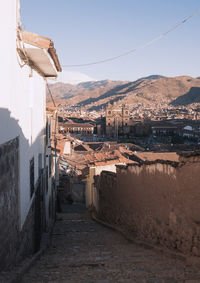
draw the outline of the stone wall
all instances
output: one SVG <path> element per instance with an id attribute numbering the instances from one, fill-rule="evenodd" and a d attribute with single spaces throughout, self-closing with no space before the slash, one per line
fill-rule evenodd
<path id="1" fill-rule="evenodd" d="M 0 266 L 4 266 L 13 261 L 16 256 L 16 249 L 19 230 L 19 215 L 18 200 L 19 196 L 18 194 L 19 190 L 18 186 L 19 182 L 19 142 L 18 137 L 0 146 L 0 232 Z"/>
<path id="2" fill-rule="evenodd" d="M 0 271 L 18 262 L 28 255 L 35 251 L 35 199 L 33 201 L 25 222 L 21 230 L 20 229 L 19 200 L 19 140 L 20 139 L 16 138 L 0 146 Z"/>
<path id="3" fill-rule="evenodd" d="M 26 257 L 32 254 L 36 251 L 36 244 L 35 217 L 35 203 L 33 200 L 33 202 L 30 209 L 22 229 L 23 230 L 19 231 L 18 237 L 16 243 L 17 241 L 16 252 L 16 256 L 14 259 L 13 263 L 18 262 L 22 260 Z"/>
<path id="4" fill-rule="evenodd" d="M 105 221 L 122 229 L 127 233 L 140 239 L 141 240 L 179 251 L 185 254 L 191 254 L 196 256 L 200 256 L 200 162 L 200 155 L 181 156 L 179 163 L 168 162 L 166 161 L 146 162 L 140 165 L 130 165 L 126 167 L 118 166 L 116 174 L 104 171 L 98 179 L 99 207 L 99 217 Z"/>

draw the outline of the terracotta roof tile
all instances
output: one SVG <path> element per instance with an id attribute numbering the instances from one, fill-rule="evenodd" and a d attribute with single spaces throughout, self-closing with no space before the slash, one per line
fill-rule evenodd
<path id="1" fill-rule="evenodd" d="M 61 72 L 62 70 L 54 45 L 53 41 L 49 38 L 41 36 L 37 34 L 23 30 L 22 31 L 22 36 L 23 42 L 37 47 L 46 49 L 49 53 L 54 62 L 56 68 L 58 72 Z"/>

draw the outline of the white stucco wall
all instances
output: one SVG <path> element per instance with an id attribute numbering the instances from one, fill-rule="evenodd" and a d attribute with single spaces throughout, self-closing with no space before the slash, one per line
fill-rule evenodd
<path id="1" fill-rule="evenodd" d="M 86 207 L 93 205 L 96 209 L 98 212 L 98 193 L 96 188 L 94 185 L 94 176 L 96 176 L 100 175 L 102 171 L 107 171 L 111 172 L 116 173 L 116 165 L 127 165 L 124 163 L 117 163 L 115 164 L 110 164 L 102 166 L 90 167 L 89 169 L 89 173 L 86 180 L 86 188 L 85 195 L 86 203 Z"/>
<path id="2" fill-rule="evenodd" d="M 29 171 L 29 164 L 30 160 L 34 155 L 35 169 L 35 183 L 38 178 L 38 153 L 44 153 L 44 139 L 45 117 L 45 98 L 46 92 L 44 79 L 34 71 L 32 72 L 29 66 L 20 67 L 18 60 L 20 60 L 16 51 L 17 11 L 17 0 L 7 0 L 2 3 L 0 11 L 0 32 L 1 36 L 0 59 L 1 64 L 0 73 L 1 80 L 0 87 L 0 144 L 4 143 L 18 136 L 20 137 L 20 201 L 21 227 L 25 220 L 31 204 L 29 182 L 30 184 Z"/>
<path id="3" fill-rule="evenodd" d="M 97 166 L 95 169 L 95 175 L 100 175 L 103 170 L 108 171 L 116 173 L 116 165 L 118 164 L 109 164 L 111 165 Z"/>
<path id="4" fill-rule="evenodd" d="M 94 176 L 96 176 L 100 175 L 103 170 L 104 170 L 116 173 L 116 164 L 110 164 L 108 165 L 92 167 L 89 168 L 89 174 L 87 178 L 86 185 L 85 197 L 86 199 L 86 207 L 88 207 L 92 205 L 94 205 L 97 210 L 98 198 L 98 197 L 96 189 L 94 186 Z"/>
<path id="5" fill-rule="evenodd" d="M 64 152 L 62 153 L 67 154 L 71 154 L 71 142 L 70 141 L 66 141 L 65 144 L 64 148 Z"/>

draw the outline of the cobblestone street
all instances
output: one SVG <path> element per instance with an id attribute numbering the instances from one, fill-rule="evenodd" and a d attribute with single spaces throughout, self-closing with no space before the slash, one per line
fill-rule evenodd
<path id="1" fill-rule="evenodd" d="M 41 258 L 35 264 L 24 277 L 22 282 L 26 283 L 33 282 L 55 282 L 108 283 L 114 282 L 118 283 L 147 282 L 171 282 L 186 282 L 190 283 L 195 282 L 200 282 L 200 270 L 187 266 L 180 260 L 171 257 L 137 245 L 129 242 L 116 232 L 97 223 L 91 220 L 86 211 L 82 210 L 76 211 L 73 204 L 69 210 L 66 209 L 66 213 L 59 214 L 59 219 L 55 225 L 52 237 L 52 242 L 51 246 Z"/>

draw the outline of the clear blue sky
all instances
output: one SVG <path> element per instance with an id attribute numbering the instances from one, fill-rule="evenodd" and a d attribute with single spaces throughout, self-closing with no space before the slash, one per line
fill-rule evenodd
<path id="1" fill-rule="evenodd" d="M 61 64 L 81 64 L 103 59 L 117 55 L 139 46 L 163 32 L 167 30 L 200 7 L 200 1 L 196 0 L 86 0 L 21 0 L 21 13 L 23 28 L 51 38 L 54 41 Z M 73 68 L 64 68 L 68 71 L 77 71 L 97 79 L 128 80 L 134 80 L 138 78 L 152 74 L 159 74 L 169 76 L 183 75 L 200 76 L 200 14 L 197 14 L 195 17 L 164 38 L 150 46 L 115 61 L 103 64 L 85 67 Z"/>

